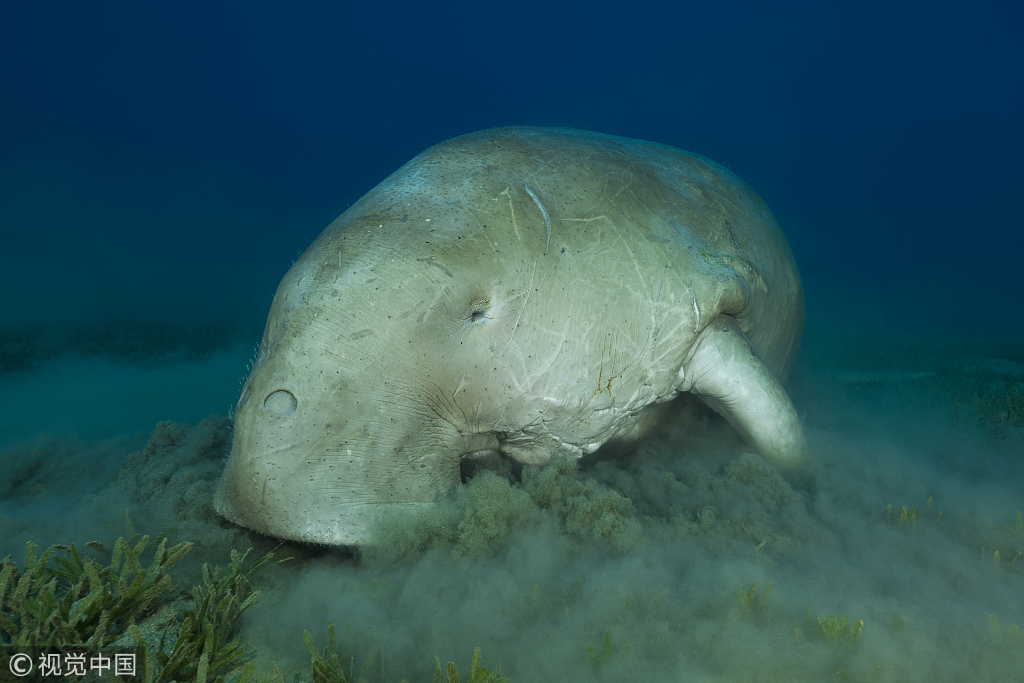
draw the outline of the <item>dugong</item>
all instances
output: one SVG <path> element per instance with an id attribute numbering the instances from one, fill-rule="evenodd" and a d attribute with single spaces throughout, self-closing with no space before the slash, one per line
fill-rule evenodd
<path id="1" fill-rule="evenodd" d="M 781 385 L 797 350 L 804 322 L 803 289 L 791 250 L 768 207 L 739 177 L 713 161 L 669 146 L 571 129 L 523 127 L 486 130 L 443 142 L 420 154 L 375 187 L 325 229 L 288 271 L 277 290 L 258 352 L 234 412 L 233 446 L 213 502 L 222 517 L 279 538 L 334 545 L 365 545 L 371 525 L 387 511 L 434 503 L 460 485 L 460 460 L 498 453 L 522 464 L 545 464 L 555 452 L 578 458 L 611 440 L 638 436 L 651 407 L 688 391 L 714 408 L 767 460 L 782 468 L 799 467 L 805 446 L 798 414 Z"/>

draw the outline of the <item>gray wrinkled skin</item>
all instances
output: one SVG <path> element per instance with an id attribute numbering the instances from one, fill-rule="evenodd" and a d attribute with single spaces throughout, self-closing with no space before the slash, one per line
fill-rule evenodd
<path id="1" fill-rule="evenodd" d="M 506 128 L 474 133 L 433 146 L 396 171 L 331 224 L 289 270 L 277 290 L 258 356 L 236 408 L 233 449 L 214 502 L 227 519 L 277 537 L 329 544 L 364 543 L 368 527 L 385 509 L 429 503 L 459 487 L 460 459 L 497 452 L 522 463 L 546 463 L 554 451 L 580 458 L 613 438 L 631 438 L 642 432 L 644 409 L 690 391 L 722 414 L 752 446 L 777 466 L 794 467 L 802 460 L 803 436 L 795 410 L 777 378 L 784 377 L 796 352 L 804 320 L 803 292 L 791 251 L 767 206 L 737 176 L 710 160 L 668 146 L 566 129 Z"/>

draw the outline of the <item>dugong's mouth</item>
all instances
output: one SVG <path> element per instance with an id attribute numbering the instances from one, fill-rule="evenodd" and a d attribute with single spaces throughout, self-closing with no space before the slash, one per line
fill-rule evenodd
<path id="1" fill-rule="evenodd" d="M 366 546 L 374 543 L 376 536 L 375 531 L 381 521 L 388 516 L 435 504 L 431 503 L 384 503 L 357 505 L 338 505 L 326 516 L 299 513 L 289 515 L 247 514 L 251 511 L 238 505 L 239 501 L 222 482 L 214 495 L 214 507 L 218 514 L 233 523 L 272 537 L 307 543 L 341 546 Z M 263 509 L 261 513 L 270 513 L 271 509 Z"/>
<path id="2" fill-rule="evenodd" d="M 270 481 L 265 481 L 262 487 L 240 488 L 235 485 L 226 471 L 215 493 L 213 502 L 216 512 L 229 521 L 269 536 L 302 542 L 335 545 L 363 545 L 371 534 L 371 528 L 383 512 L 382 505 L 366 504 L 348 504 L 337 501 L 328 507 L 308 501 L 307 507 L 296 505 L 286 509 L 282 504 L 285 500 L 274 494 Z M 246 495 L 253 491 L 259 495 L 255 498 Z"/>
<path id="3" fill-rule="evenodd" d="M 425 467 L 408 451 L 396 453 L 394 458 L 382 457 L 376 448 L 355 449 L 350 434 L 334 433 L 335 440 L 316 440 L 296 446 L 293 439 L 267 439 L 267 433 L 275 431 L 272 420 L 253 424 L 251 413 L 236 412 L 236 426 L 231 453 L 212 500 L 215 511 L 229 521 L 269 536 L 302 542 L 333 545 L 370 545 L 381 521 L 395 513 L 432 504 L 459 483 L 459 464 L 445 459 Z"/>
<path id="4" fill-rule="evenodd" d="M 229 521 L 269 536 L 303 542 L 336 545 L 356 545 L 364 542 L 376 515 L 373 505 L 346 502 L 322 489 L 318 491 L 311 485 L 304 491 L 292 491 L 296 481 L 285 473 L 275 477 L 257 464 L 274 466 L 274 458 L 238 457 L 234 449 L 213 497 L 213 506 L 217 513 Z"/>
<path id="5" fill-rule="evenodd" d="M 237 507 L 234 503 L 235 499 L 234 496 L 228 493 L 223 476 L 218 485 L 214 494 L 213 501 L 214 510 L 228 521 L 240 526 L 254 528 L 240 513 Z"/>

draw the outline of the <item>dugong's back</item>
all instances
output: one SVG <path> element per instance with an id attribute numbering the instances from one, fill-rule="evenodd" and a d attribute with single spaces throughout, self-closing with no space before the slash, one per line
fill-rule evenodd
<path id="1" fill-rule="evenodd" d="M 767 366 L 779 377 L 785 378 L 798 348 L 804 322 L 804 303 L 802 285 L 792 252 L 772 213 L 758 195 L 737 175 L 710 159 L 668 145 L 571 129 L 516 127 L 480 131 L 439 143 L 407 163 L 346 213 L 374 213 L 399 209 L 407 198 L 432 194 L 443 208 L 441 214 L 451 214 L 453 206 L 494 199 L 485 193 L 500 186 L 531 198 L 542 211 L 521 214 L 523 238 L 542 239 L 541 253 L 573 243 L 581 251 L 614 233 L 637 260 L 635 268 L 647 269 L 651 279 L 663 276 L 658 270 L 674 271 L 691 283 L 706 277 L 719 281 L 729 279 L 746 289 L 747 299 L 733 315 Z M 339 218 L 337 230 L 348 227 Z M 601 269 L 607 274 L 615 270 L 607 265 Z"/>

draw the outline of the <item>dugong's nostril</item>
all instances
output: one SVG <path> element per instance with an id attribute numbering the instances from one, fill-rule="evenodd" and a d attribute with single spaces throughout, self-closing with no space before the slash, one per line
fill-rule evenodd
<path id="1" fill-rule="evenodd" d="M 295 412 L 297 405 L 297 400 L 291 392 L 282 389 L 271 392 L 264 401 L 264 407 L 273 413 L 284 416 Z"/>

